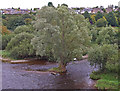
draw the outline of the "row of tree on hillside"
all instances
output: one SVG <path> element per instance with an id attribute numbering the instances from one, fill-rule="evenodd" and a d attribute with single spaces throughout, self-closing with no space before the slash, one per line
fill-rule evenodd
<path id="1" fill-rule="evenodd" d="M 115 27 L 119 27 L 120 25 L 120 15 L 119 17 L 120 12 L 115 13 L 113 12 L 107 13 L 109 14 L 99 12 L 95 14 L 91 14 L 86 11 L 84 14 L 83 14 L 86 19 L 88 19 L 91 24 L 96 24 L 97 27 L 102 27 L 108 25 L 109 26 L 110 25 Z"/>

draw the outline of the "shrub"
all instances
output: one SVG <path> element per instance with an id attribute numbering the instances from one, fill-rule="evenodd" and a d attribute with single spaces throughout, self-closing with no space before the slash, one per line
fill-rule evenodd
<path id="1" fill-rule="evenodd" d="M 94 74 L 90 74 L 90 78 L 94 80 L 96 80 L 100 79 L 100 75 Z"/>
<path id="2" fill-rule="evenodd" d="M 13 31 L 16 27 L 21 25 L 25 25 L 24 18 L 21 16 L 13 16 L 9 18 L 8 19 L 7 27 L 8 29 Z"/>
<path id="3" fill-rule="evenodd" d="M 21 58 L 23 58 L 28 57 L 32 55 L 34 55 L 34 51 L 33 46 L 29 43 L 31 43 L 31 40 L 34 36 L 32 34 L 26 33 L 21 33 L 17 35 L 8 43 L 6 50 L 7 49 L 9 52 L 10 50 L 10 55 L 14 58 L 18 58 L 16 59 Z"/>
<path id="4" fill-rule="evenodd" d="M 24 32 L 28 33 L 32 33 L 33 32 L 32 27 L 33 26 L 21 25 L 23 26 L 18 26 L 14 31 L 15 34 L 18 34 Z"/>
<path id="5" fill-rule="evenodd" d="M 106 67 L 108 69 L 113 68 L 113 70 L 117 71 L 116 68 L 117 70 L 117 65 L 114 65 L 118 63 L 118 58 L 113 58 L 117 56 L 114 55 L 118 55 L 118 46 L 116 45 L 104 44 L 103 46 L 99 46 L 99 45 L 94 47 L 94 49 L 91 49 L 88 54 L 89 56 L 88 60 L 90 61 L 91 65 L 95 64 L 99 65 L 102 70 L 104 70 Z M 110 68 L 108 65 L 108 64 L 112 66 Z M 106 65 L 107 62 L 107 67 Z"/>
<path id="6" fill-rule="evenodd" d="M 104 45 L 102 44 L 111 44 L 118 43 L 118 39 L 117 36 L 118 38 L 117 31 L 115 31 L 115 28 L 109 27 L 104 27 L 99 29 L 101 30 L 99 31 L 96 39 L 96 43 Z"/>
<path id="7" fill-rule="evenodd" d="M 119 68 L 118 55 L 117 51 L 116 53 L 111 56 L 108 60 L 106 64 L 106 68 L 109 69 L 109 70 L 114 72 L 114 71 L 118 72 Z"/>
<path id="8" fill-rule="evenodd" d="M 101 18 L 97 20 L 96 25 L 98 27 L 105 27 L 107 23 L 108 22 L 104 20 L 106 19 Z"/>
<path id="9" fill-rule="evenodd" d="M 15 35 L 14 34 L 10 34 L 8 35 L 3 35 L 2 37 L 2 41 L 0 46 L 2 47 L 2 50 L 4 50 L 9 42 Z"/>

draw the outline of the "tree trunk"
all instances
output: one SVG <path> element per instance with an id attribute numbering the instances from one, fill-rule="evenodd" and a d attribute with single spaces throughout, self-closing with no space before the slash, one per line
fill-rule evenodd
<path id="1" fill-rule="evenodd" d="M 66 72 L 67 70 L 66 71 L 66 66 L 62 61 L 60 62 L 59 63 L 59 67 L 61 72 Z"/>

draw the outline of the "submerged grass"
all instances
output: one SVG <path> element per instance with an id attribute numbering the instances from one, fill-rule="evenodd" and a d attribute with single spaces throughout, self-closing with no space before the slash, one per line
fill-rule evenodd
<path id="1" fill-rule="evenodd" d="M 120 82 L 118 82 L 118 74 L 113 72 L 107 72 L 109 71 L 105 72 L 101 72 L 99 71 L 97 72 L 93 72 L 90 76 L 91 79 L 97 80 L 97 82 L 95 86 L 99 89 L 114 89 L 118 90 L 119 87 L 120 89 L 120 84 L 119 86 Z"/>
<path id="2" fill-rule="evenodd" d="M 49 71 L 58 72 L 62 72 L 59 67 L 55 67 L 48 70 Z"/>

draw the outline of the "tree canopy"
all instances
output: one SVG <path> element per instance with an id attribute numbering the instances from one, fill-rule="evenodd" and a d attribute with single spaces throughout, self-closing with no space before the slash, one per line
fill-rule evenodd
<path id="1" fill-rule="evenodd" d="M 107 22 L 108 20 L 108 25 L 114 26 L 118 26 L 118 22 L 116 16 L 115 17 L 114 13 L 111 12 L 106 15 Z"/>
<path id="2" fill-rule="evenodd" d="M 95 17 L 96 21 L 104 16 L 103 15 L 102 13 L 98 11 Z"/>
<path id="3" fill-rule="evenodd" d="M 96 25 L 98 27 L 105 27 L 107 25 L 107 21 L 105 19 L 101 18 L 97 20 Z"/>
<path id="4" fill-rule="evenodd" d="M 9 18 L 7 25 L 7 27 L 8 29 L 13 31 L 17 26 L 24 25 L 25 23 L 23 17 L 20 16 L 17 16 Z"/>

